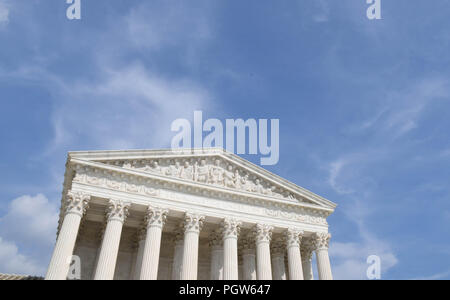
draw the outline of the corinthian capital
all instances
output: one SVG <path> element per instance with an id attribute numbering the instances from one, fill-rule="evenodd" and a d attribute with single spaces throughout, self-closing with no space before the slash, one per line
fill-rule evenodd
<path id="1" fill-rule="evenodd" d="M 272 226 L 265 224 L 257 224 L 253 229 L 254 239 L 255 237 L 256 243 L 262 242 L 266 242 L 268 243 L 271 241 L 273 228 Z"/>
<path id="2" fill-rule="evenodd" d="M 110 199 L 112 200 L 109 200 L 108 206 L 106 210 L 107 216 L 107 221 L 116 220 L 124 223 L 129 214 L 129 208 L 131 204 L 129 202 L 125 202 L 121 200 L 116 200 Z"/>
<path id="3" fill-rule="evenodd" d="M 290 228 L 285 232 L 285 236 L 287 247 L 300 247 L 300 246 L 304 232 L 300 230 Z"/>
<path id="4" fill-rule="evenodd" d="M 149 206 L 147 212 L 146 219 L 145 221 L 147 225 L 147 228 L 152 227 L 160 227 L 162 228 L 165 224 L 169 210 L 164 208 L 156 207 Z"/>
<path id="5" fill-rule="evenodd" d="M 274 240 L 271 245 L 271 251 L 273 256 L 284 256 L 286 249 L 285 239 L 281 238 L 278 238 Z"/>
<path id="6" fill-rule="evenodd" d="M 301 250 L 301 257 L 303 261 L 311 261 L 312 259 L 312 255 L 315 248 L 313 240 L 309 238 L 308 239 L 304 238 L 302 242 L 300 250 Z"/>
<path id="7" fill-rule="evenodd" d="M 69 191 L 67 195 L 66 200 L 65 214 L 70 214 L 68 213 L 77 214 L 81 216 L 85 214 L 89 204 L 90 198 L 91 198 L 89 194 L 86 194 L 82 192 L 77 192 Z"/>
<path id="8" fill-rule="evenodd" d="M 212 231 L 210 235 L 209 236 L 209 245 L 211 248 L 212 249 L 222 249 L 223 247 L 223 242 L 222 235 L 219 230 L 218 232 L 216 229 L 216 231 Z"/>
<path id="9" fill-rule="evenodd" d="M 199 233 L 202 229 L 205 218 L 206 217 L 195 214 L 191 213 L 186 213 L 185 216 L 184 224 L 184 228 L 185 232 L 190 232 L 190 231 Z"/>
<path id="10" fill-rule="evenodd" d="M 315 233 L 313 236 L 313 240 L 314 248 L 315 250 L 319 250 L 328 249 L 329 247 L 329 243 L 331 236 L 331 234 L 327 233 Z"/>
<path id="11" fill-rule="evenodd" d="M 234 219 L 231 219 L 227 218 L 223 220 L 221 224 L 221 228 L 223 236 L 223 238 L 227 238 L 232 237 L 237 238 L 240 232 L 240 227 L 242 223 Z"/>

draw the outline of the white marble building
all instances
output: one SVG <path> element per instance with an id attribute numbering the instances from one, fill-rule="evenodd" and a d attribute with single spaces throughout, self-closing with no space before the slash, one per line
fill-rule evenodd
<path id="1" fill-rule="evenodd" d="M 335 204 L 222 149 L 205 149 L 186 152 L 166 150 L 70 152 L 67 162 L 57 241 L 47 274 L 45 279 L 66 280 L 72 255 L 80 257 L 81 279 L 109 280 L 113 279 L 216 280 L 286 280 L 313 280 L 312 260 L 315 254 L 320 279 L 332 279 L 328 250 L 330 236 L 326 219 L 335 210 Z"/>

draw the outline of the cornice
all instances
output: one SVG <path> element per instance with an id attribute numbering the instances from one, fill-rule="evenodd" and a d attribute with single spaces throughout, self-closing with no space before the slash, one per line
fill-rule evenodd
<path id="1" fill-rule="evenodd" d="M 183 180 L 183 179 L 165 176 L 144 172 L 137 170 L 123 168 L 96 162 L 72 158 L 70 161 L 70 168 L 75 171 L 78 165 L 91 168 L 95 170 L 101 170 L 110 174 L 121 175 L 131 177 L 148 180 L 160 185 L 171 188 L 184 187 L 185 190 L 193 194 L 203 195 L 207 194 L 221 196 L 228 198 L 230 197 L 235 200 L 239 200 L 250 203 L 257 201 L 262 204 L 266 203 L 276 207 L 291 207 L 296 209 L 300 208 L 309 209 L 323 213 L 327 218 L 334 210 L 334 209 L 306 203 L 285 201 L 268 195 L 257 194 L 223 187 L 219 187 L 192 181 Z"/>
<path id="2" fill-rule="evenodd" d="M 251 172 L 256 172 L 262 179 L 280 184 L 283 188 L 308 200 L 316 203 L 320 206 L 327 207 L 333 211 L 337 205 L 334 203 L 299 186 L 248 161 L 240 157 L 221 148 L 204 148 L 202 149 L 154 150 L 134 150 L 94 151 L 69 152 L 68 157 L 69 161 L 77 160 L 92 161 L 131 160 L 154 159 L 161 158 L 163 159 L 197 157 L 204 157 L 219 156 L 228 162 L 234 164 Z"/>

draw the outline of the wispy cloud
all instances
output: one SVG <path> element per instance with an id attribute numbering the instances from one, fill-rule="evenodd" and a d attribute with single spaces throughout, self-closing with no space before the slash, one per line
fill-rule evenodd
<path id="1" fill-rule="evenodd" d="M 202 84 L 186 76 L 161 71 L 155 64 L 148 64 L 146 60 L 156 59 L 153 53 L 177 47 L 177 51 L 190 59 L 185 63 L 188 69 L 196 58 L 191 51 L 210 38 L 212 27 L 208 25 L 209 19 L 205 10 L 197 10 L 190 4 L 174 6 L 163 1 L 137 5 L 126 14 L 114 20 L 102 34 L 102 46 L 94 45 L 83 55 L 95 65 L 91 73 L 76 78 L 66 69 L 53 69 L 48 67 L 57 56 L 48 55 L 41 59 L 39 50 L 37 56 L 26 59 L 13 70 L 0 69 L 0 80 L 16 80 L 45 90 L 51 97 L 52 105 L 50 114 L 53 133 L 44 153 L 37 154 L 48 162 L 46 172 L 53 176 L 52 189 L 59 192 L 64 164 L 61 160 L 67 150 L 96 149 L 161 148 L 170 146 L 172 121 L 180 117 L 191 118 L 194 110 L 206 110 L 212 107 L 212 95 Z M 58 215 L 59 201 L 49 201 L 43 194 L 35 196 L 23 196 L 11 201 L 7 212 L 0 220 L 0 268 L 1 272 L 40 274 L 45 270 L 55 237 Z M 0 0 L 0 20 L 8 21 L 8 14 L 4 1 Z M 38 33 L 45 30 L 37 19 L 33 29 Z M 83 39 L 93 39 L 97 32 L 85 32 Z M 128 55 L 138 52 L 143 53 L 130 61 Z M 33 248 L 33 256 L 28 257 L 24 250 Z M 40 257 L 37 264 L 34 257 Z M 121 35 L 115 34 L 121 29 Z"/>
<path id="2" fill-rule="evenodd" d="M 45 271 L 45 266 L 39 263 L 39 260 L 34 260 L 27 256 L 20 253 L 18 248 L 13 242 L 9 242 L 4 240 L 0 237 L 0 268 L 2 271 L 2 273 L 12 274 L 27 275 L 35 276 L 39 275 L 43 275 Z"/>
<path id="3" fill-rule="evenodd" d="M 6 0 L 0 0 L 0 29 L 1 27 L 1 26 L 7 24 L 9 21 L 10 8 L 9 5 Z"/>
<path id="4" fill-rule="evenodd" d="M 450 270 L 447 271 L 443 272 L 442 272 L 428 276 L 419 277 L 412 279 L 415 280 L 435 280 L 448 279 L 449 276 L 450 278 Z"/>
<path id="5" fill-rule="evenodd" d="M 28 275 L 43 275 L 46 268 L 48 259 L 55 240 L 56 226 L 59 216 L 59 212 L 58 205 L 49 201 L 44 195 L 40 194 L 35 196 L 24 195 L 11 201 L 5 215 L 0 220 L 0 271 L 10 273 L 18 273 Z M 28 249 L 28 253 L 23 253 L 18 249 Z"/>

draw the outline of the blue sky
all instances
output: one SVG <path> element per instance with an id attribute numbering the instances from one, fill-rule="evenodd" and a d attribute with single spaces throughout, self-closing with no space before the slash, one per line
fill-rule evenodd
<path id="1" fill-rule="evenodd" d="M 330 252 L 334 275 L 339 279 L 364 279 L 367 267 L 366 258 L 373 254 L 381 256 L 383 279 L 450 278 L 450 193 L 449 181 L 450 143 L 449 139 L 450 85 L 450 2 L 443 0 L 426 1 L 382 0 L 382 20 L 370 21 L 366 18 L 367 5 L 364 0 L 238 1 L 82 0 L 82 20 L 68 21 L 64 0 L 0 0 L 0 156 L 0 272 L 44 275 L 54 243 L 67 150 L 165 148 L 170 146 L 170 123 L 177 118 L 193 118 L 193 110 L 202 110 L 205 118 L 280 118 L 280 162 L 267 169 L 337 203 L 339 208 L 329 219 L 332 240 Z M 259 162 L 259 156 L 244 156 L 254 162 Z"/>

